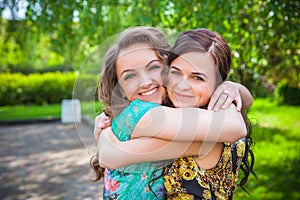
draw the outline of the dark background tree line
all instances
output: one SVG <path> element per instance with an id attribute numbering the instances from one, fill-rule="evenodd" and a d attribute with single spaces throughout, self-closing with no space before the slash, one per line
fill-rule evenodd
<path id="1" fill-rule="evenodd" d="M 299 16 L 300 1 L 288 0 L 234 0 L 196 1 L 146 0 L 142 1 L 134 0 L 104 0 L 100 1 L 72 0 L 51 1 L 47 0 L 5 0 L 0 3 L 1 16 L 4 12 L 10 12 L 10 19 L 0 18 L 0 72 L 15 72 L 19 71 L 24 73 L 54 71 L 70 71 L 78 69 L 86 57 L 92 52 L 93 48 L 110 37 L 121 32 L 128 27 L 144 25 L 178 31 L 183 31 L 200 27 L 204 27 L 221 33 L 230 44 L 232 50 L 233 60 L 231 79 L 240 82 L 248 87 L 255 96 L 266 96 L 273 93 L 276 87 L 289 88 L 284 91 L 291 90 L 288 94 L 299 95 L 300 65 L 300 48 L 299 37 L 300 33 Z M 26 15 L 21 18 L 18 14 L 21 2 L 26 10 Z"/>

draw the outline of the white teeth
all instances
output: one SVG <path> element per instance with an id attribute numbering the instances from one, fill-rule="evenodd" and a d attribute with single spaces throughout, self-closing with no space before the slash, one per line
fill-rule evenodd
<path id="1" fill-rule="evenodd" d="M 153 94 L 157 89 L 158 88 L 154 88 L 154 89 L 147 92 L 141 93 L 142 96 L 145 96 Z"/>

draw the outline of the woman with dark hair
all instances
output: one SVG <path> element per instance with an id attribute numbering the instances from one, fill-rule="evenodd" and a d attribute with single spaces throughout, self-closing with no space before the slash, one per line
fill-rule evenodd
<path id="1" fill-rule="evenodd" d="M 234 194 L 238 177 L 238 173 L 240 166 L 244 173 L 244 177 L 240 182 L 240 186 L 244 186 L 247 181 L 250 172 L 253 172 L 254 156 L 250 147 L 252 143 L 251 132 L 251 125 L 248 120 L 244 111 L 242 111 L 245 123 L 248 129 L 247 135 L 243 138 L 234 143 L 222 142 L 215 143 L 210 152 L 201 157 L 195 156 L 182 157 L 174 161 L 171 165 L 166 168 L 164 178 L 164 184 L 167 191 L 168 199 L 232 199 Z M 186 106 L 205 108 L 209 100 L 209 92 L 205 90 L 210 84 L 213 89 L 226 79 L 230 70 L 231 60 L 231 54 L 229 46 L 226 42 L 218 33 L 210 31 L 206 29 L 198 29 L 190 31 L 184 32 L 177 40 L 169 56 L 169 62 L 170 66 L 168 95 L 175 107 Z M 195 102 L 182 96 L 188 94 L 192 94 L 199 97 Z M 251 157 L 251 162 L 248 161 L 248 157 Z M 186 80 L 184 84 L 180 82 Z"/>

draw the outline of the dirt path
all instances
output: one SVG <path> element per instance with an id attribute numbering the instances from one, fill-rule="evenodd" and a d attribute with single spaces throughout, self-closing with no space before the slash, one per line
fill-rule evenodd
<path id="1" fill-rule="evenodd" d="M 94 177 L 89 166 L 89 160 L 90 156 L 82 142 L 88 147 L 89 151 L 94 152 L 95 148 L 92 133 L 92 129 L 82 123 L 78 125 L 70 124 L 62 124 L 58 122 L 44 123 L 10 125 L 1 125 L 0 128 L 0 190 L 0 199 L 6 200 L 15 199 L 30 199 L 34 200 L 47 199 L 68 199 L 72 200 L 76 199 L 81 200 L 96 199 L 100 199 L 102 192 L 103 184 L 102 182 L 93 183 L 89 181 Z"/>

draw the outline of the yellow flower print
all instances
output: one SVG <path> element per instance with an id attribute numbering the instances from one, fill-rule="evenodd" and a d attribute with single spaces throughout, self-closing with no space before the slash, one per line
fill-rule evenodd
<path id="1" fill-rule="evenodd" d="M 243 142 L 239 142 L 237 146 L 237 153 L 238 157 L 243 157 L 245 152 L 245 143 Z"/>
<path id="2" fill-rule="evenodd" d="M 206 189 L 204 189 L 203 192 L 203 199 L 209 200 L 212 199 L 210 191 Z"/>
<path id="3" fill-rule="evenodd" d="M 225 148 L 224 146 L 223 154 L 223 158 L 224 162 L 228 162 L 229 159 L 230 161 L 231 155 L 231 148 L 226 146 Z"/>
<path id="4" fill-rule="evenodd" d="M 193 195 L 187 194 L 178 194 L 175 196 L 174 194 L 172 197 L 168 197 L 168 199 L 177 200 L 193 200 L 194 199 Z"/>
<path id="5" fill-rule="evenodd" d="M 185 169 L 187 170 L 183 171 L 182 176 L 185 180 L 191 180 L 195 178 L 195 173 L 190 169 Z"/>
<path id="6" fill-rule="evenodd" d="M 176 179 L 172 176 L 164 176 L 164 184 L 167 191 L 173 191 L 177 188 L 180 188 L 181 186 L 180 182 L 176 181 Z"/>

